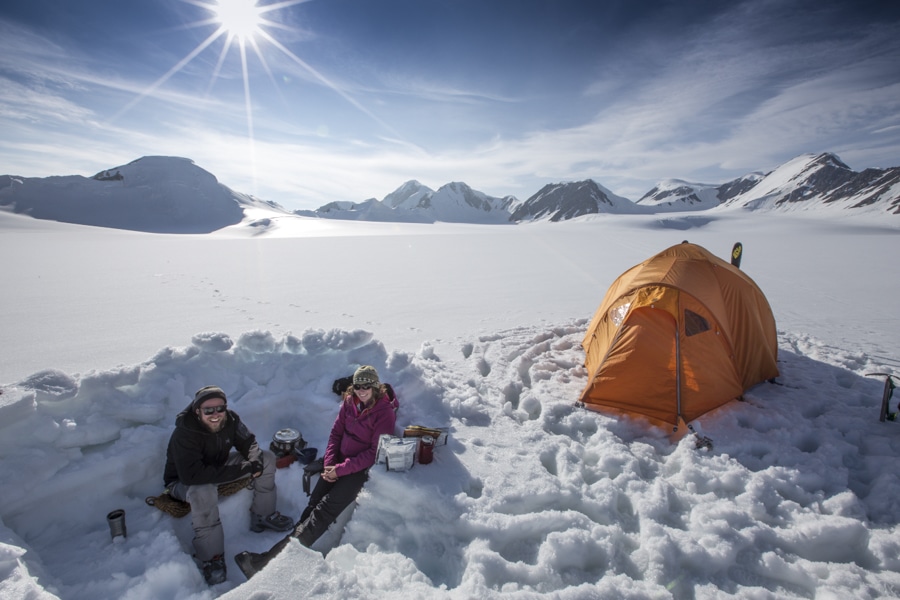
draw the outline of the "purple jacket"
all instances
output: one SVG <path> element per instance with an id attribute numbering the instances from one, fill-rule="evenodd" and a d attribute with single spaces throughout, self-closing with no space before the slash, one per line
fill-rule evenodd
<path id="1" fill-rule="evenodd" d="M 375 463 L 377 448 L 380 436 L 384 434 L 393 435 L 395 426 L 395 411 L 387 397 L 377 400 L 372 407 L 361 411 L 359 402 L 355 395 L 342 401 L 341 407 L 330 434 L 324 457 L 324 466 L 336 466 L 335 472 L 340 477 L 367 469 Z"/>

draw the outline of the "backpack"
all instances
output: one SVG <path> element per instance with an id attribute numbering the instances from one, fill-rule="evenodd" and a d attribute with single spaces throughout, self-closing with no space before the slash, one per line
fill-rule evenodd
<path id="1" fill-rule="evenodd" d="M 311 482 L 312 476 L 320 474 L 324 469 L 324 457 L 319 457 L 319 458 L 304 466 L 302 482 L 302 487 L 307 496 L 311 496 Z"/>

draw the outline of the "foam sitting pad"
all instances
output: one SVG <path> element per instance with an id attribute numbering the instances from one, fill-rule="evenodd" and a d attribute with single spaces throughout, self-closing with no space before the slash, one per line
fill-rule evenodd
<path id="1" fill-rule="evenodd" d="M 191 507 L 189 503 L 174 498 L 169 495 L 168 491 L 164 491 L 163 493 L 157 496 L 150 496 L 145 499 L 146 504 L 154 507 L 176 518 L 181 518 L 190 513 Z M 218 494 L 223 497 L 232 495 L 247 487 L 251 480 L 250 476 L 234 481 L 218 485 Z"/>

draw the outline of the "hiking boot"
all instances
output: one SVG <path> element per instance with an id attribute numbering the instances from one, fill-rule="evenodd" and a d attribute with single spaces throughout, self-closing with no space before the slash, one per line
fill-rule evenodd
<path id="1" fill-rule="evenodd" d="M 226 579 L 226 567 L 223 555 L 217 555 L 208 561 L 204 561 L 200 566 L 201 571 L 207 584 L 211 586 L 224 582 Z"/>
<path id="2" fill-rule="evenodd" d="M 245 551 L 238 554 L 234 557 L 235 562 L 248 580 L 261 570 L 279 553 L 287 546 L 293 534 L 286 536 L 267 551 L 262 553 L 256 553 Z"/>
<path id="3" fill-rule="evenodd" d="M 268 552 L 258 553 L 245 551 L 236 555 L 234 559 L 239 568 L 248 580 L 265 567 L 274 555 Z"/>
<path id="4" fill-rule="evenodd" d="M 284 532 L 293 528 L 293 523 L 292 519 L 276 511 L 265 518 L 252 512 L 250 528 L 252 532 L 261 532 L 266 529 Z"/>

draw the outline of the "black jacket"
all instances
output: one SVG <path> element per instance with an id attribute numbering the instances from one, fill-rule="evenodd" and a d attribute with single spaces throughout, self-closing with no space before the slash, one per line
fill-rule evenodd
<path id="1" fill-rule="evenodd" d="M 216 433 L 211 432 L 200 420 L 190 405 L 176 416 L 176 427 L 170 439 L 167 450 L 167 460 L 164 473 L 164 482 L 167 487 L 175 481 L 180 481 L 186 485 L 216 484 L 236 480 L 252 472 L 251 464 L 258 461 L 262 465 L 262 456 L 255 437 L 242 422 L 236 413 L 230 410 L 226 410 L 227 419 L 221 430 Z M 238 451 L 245 459 L 242 463 L 225 466 L 232 448 Z"/>

